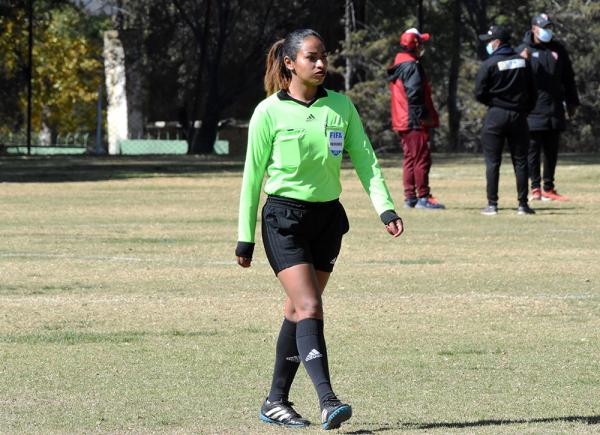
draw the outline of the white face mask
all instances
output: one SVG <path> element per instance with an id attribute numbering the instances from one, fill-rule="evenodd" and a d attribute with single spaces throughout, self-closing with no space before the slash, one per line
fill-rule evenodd
<path id="1" fill-rule="evenodd" d="M 538 28 L 537 36 L 539 40 L 546 43 L 550 41 L 551 41 L 552 37 L 553 37 L 553 33 L 551 29 Z"/>
<path id="2" fill-rule="evenodd" d="M 493 50 L 495 50 L 492 44 L 492 42 L 491 42 L 486 45 L 486 50 L 489 56 L 490 55 L 495 51 Z"/>

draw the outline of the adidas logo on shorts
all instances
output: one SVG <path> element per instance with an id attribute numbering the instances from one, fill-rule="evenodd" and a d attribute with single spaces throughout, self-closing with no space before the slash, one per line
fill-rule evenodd
<path id="1" fill-rule="evenodd" d="M 307 362 L 314 359 L 321 358 L 324 356 L 317 350 L 316 349 L 312 349 L 309 353 L 305 359 Z"/>

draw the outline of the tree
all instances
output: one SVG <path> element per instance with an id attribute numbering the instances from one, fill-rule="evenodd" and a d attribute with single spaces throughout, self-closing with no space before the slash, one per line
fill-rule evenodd
<path id="1" fill-rule="evenodd" d="M 461 114 L 458 105 L 458 84 L 461 60 L 461 44 L 462 22 L 462 0 L 454 0 L 451 4 L 452 14 L 451 42 L 450 61 L 448 79 L 447 110 L 448 110 L 448 127 L 449 131 L 447 148 L 452 151 L 460 148 L 460 124 Z"/>
<path id="2" fill-rule="evenodd" d="M 128 12 L 122 14 L 121 30 L 136 28 L 143 29 L 143 57 L 144 84 L 145 114 L 150 119 L 177 119 L 183 126 L 191 153 L 210 153 L 212 149 L 220 120 L 233 114 L 249 117 L 248 111 L 264 94 L 262 87 L 265 57 L 268 48 L 276 39 L 284 36 L 292 29 L 305 26 L 324 30 L 326 40 L 331 40 L 330 34 L 340 25 L 336 22 L 332 23 L 330 17 L 338 15 L 339 2 L 323 2 L 312 0 L 290 2 L 282 0 L 158 0 L 123 0 L 118 6 Z M 196 120 L 202 120 L 200 129 L 195 128 Z"/>
<path id="3" fill-rule="evenodd" d="M 20 97 L 27 87 L 28 77 L 27 44 L 27 28 L 26 5 L 24 1 L 10 1 L 5 3 L 0 3 L 0 115 L 4 123 L 0 126 L 0 133 L 4 133 L 21 130 L 26 120 L 26 114 L 19 105 Z"/>
<path id="4" fill-rule="evenodd" d="M 600 151 L 600 119 L 600 102 L 598 98 L 600 91 L 600 38 L 600 3 L 596 1 L 582 0 L 571 0 L 560 4 L 552 2 L 553 7 L 551 11 L 553 18 L 556 22 L 558 37 L 567 47 L 572 61 L 576 77 L 576 82 L 580 96 L 581 106 L 566 132 L 563 145 L 567 150 L 592 151 Z M 537 10 L 545 10 L 541 8 Z"/>
<path id="5" fill-rule="evenodd" d="M 265 49 L 272 40 L 274 34 L 284 35 L 289 31 L 291 23 L 305 17 L 311 8 L 304 8 L 301 2 L 292 3 L 281 0 L 258 1 L 224 0 L 214 2 L 210 0 L 173 0 L 180 21 L 185 24 L 195 46 L 194 53 L 198 62 L 193 85 L 193 103 L 186 108 L 186 120 L 202 118 L 202 124 L 198 135 L 191 140 L 190 147 L 191 153 L 204 153 L 211 152 L 216 137 L 219 120 L 224 109 L 233 104 L 252 82 L 260 81 L 264 60 Z"/>
<path id="6" fill-rule="evenodd" d="M 61 1 L 35 1 L 34 6 L 33 83 L 32 122 L 33 130 L 42 131 L 46 129 L 53 137 L 60 131 L 71 132 L 94 129 L 97 92 L 102 76 L 98 24 L 82 14 L 78 8 Z M 4 129 L 15 130 L 22 128 L 27 104 L 26 88 L 27 74 L 27 22 L 25 1 L 13 1 L 10 13 L 0 17 L 2 36 L 0 40 L 0 55 L 2 59 L 2 73 L 8 86 L 0 86 L 3 97 L 0 107 L 3 112 L 13 111 L 13 115 L 8 117 L 9 123 L 4 123 Z"/>

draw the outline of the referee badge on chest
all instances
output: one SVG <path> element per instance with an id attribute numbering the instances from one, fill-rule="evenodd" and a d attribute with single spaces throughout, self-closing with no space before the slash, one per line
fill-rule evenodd
<path id="1" fill-rule="evenodd" d="M 341 130 L 330 130 L 328 133 L 328 144 L 331 154 L 335 157 L 339 156 L 343 152 L 344 142 L 344 132 Z"/>

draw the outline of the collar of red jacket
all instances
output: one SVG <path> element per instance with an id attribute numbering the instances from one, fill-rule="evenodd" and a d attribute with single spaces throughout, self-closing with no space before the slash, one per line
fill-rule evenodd
<path id="1" fill-rule="evenodd" d="M 400 52 L 398 53 L 397 53 L 394 61 L 394 65 L 409 61 L 416 61 L 418 60 L 415 54 L 411 52 Z"/>

